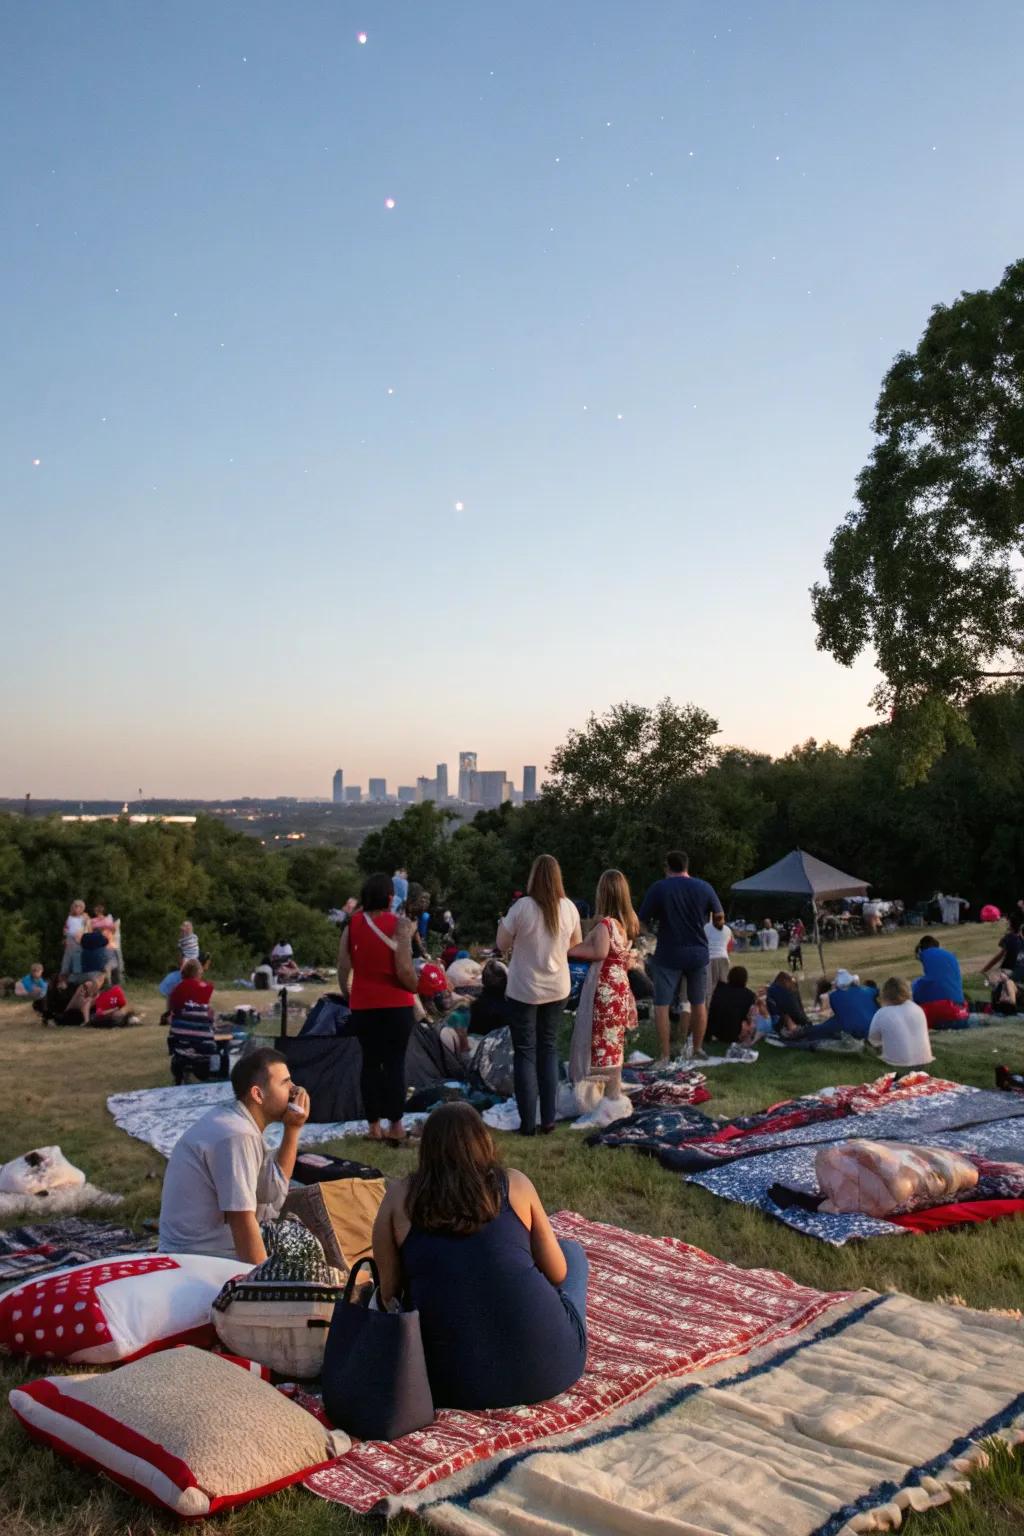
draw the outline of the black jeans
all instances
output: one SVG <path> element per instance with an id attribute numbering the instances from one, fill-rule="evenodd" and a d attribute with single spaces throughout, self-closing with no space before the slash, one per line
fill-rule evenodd
<path id="1" fill-rule="evenodd" d="M 552 1003 L 532 1004 L 506 997 L 506 1006 L 514 1049 L 514 1086 L 522 1133 L 530 1135 L 535 1131 L 539 1095 L 541 1125 L 546 1126 L 554 1124 L 558 1078 L 557 1031 L 566 1006 L 567 998 Z"/>
<path id="2" fill-rule="evenodd" d="M 414 1011 L 411 1006 L 352 1010 L 352 1027 L 361 1047 L 362 1059 L 360 1086 L 364 1112 L 368 1121 L 373 1123 L 385 1118 L 394 1123 L 403 1116 L 406 1096 L 405 1061 L 409 1039 L 414 1022 Z"/>

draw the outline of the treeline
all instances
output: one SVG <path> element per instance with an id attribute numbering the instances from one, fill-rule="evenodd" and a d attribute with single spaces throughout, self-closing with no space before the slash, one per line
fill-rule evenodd
<path id="1" fill-rule="evenodd" d="M 571 895 L 590 897 L 604 867 L 622 867 L 637 893 L 660 874 L 665 848 L 682 846 L 726 900 L 730 885 L 798 846 L 870 882 L 875 895 L 916 903 L 941 890 L 1008 908 L 1024 891 L 1024 689 L 1005 687 L 980 696 L 956 716 L 937 713 L 927 775 L 907 783 L 907 744 L 899 721 L 861 731 L 847 750 L 810 741 L 779 758 L 714 744 L 718 724 L 701 710 L 664 701 L 653 710 L 625 703 L 573 733 L 553 755 L 546 792 L 532 805 L 486 812 L 456 830 L 452 814 L 424 803 L 366 837 L 355 860 L 344 849 L 312 848 L 274 852 L 213 818 L 200 818 L 194 827 L 0 816 L 0 975 L 20 974 L 37 958 L 51 970 L 60 962 L 62 927 L 72 898 L 102 902 L 123 921 L 126 967 L 135 976 L 161 975 L 175 956 L 180 921 L 191 917 L 222 981 L 243 973 L 277 938 L 288 938 L 303 963 L 331 963 L 338 935 L 324 914 L 357 891 L 361 874 L 403 866 L 428 890 L 434 915 L 451 906 L 465 939 L 488 939 L 514 891 L 524 887 L 533 856 L 547 850 L 560 858 Z"/>
<path id="2" fill-rule="evenodd" d="M 353 855 L 329 847 L 271 854 L 255 839 L 227 828 L 215 818 L 200 817 L 193 827 L 152 823 L 134 826 L 127 821 L 64 824 L 56 817 L 38 819 L 9 815 L 0 818 L 0 975 L 19 975 L 37 958 L 51 971 L 61 962 L 63 925 L 72 899 L 101 902 L 122 921 L 126 970 L 133 976 L 162 976 L 174 959 L 181 920 L 191 917 L 221 981 L 249 972 L 255 959 L 279 938 L 288 938 L 303 963 L 330 963 L 337 954 L 337 930 L 324 915 L 359 887 Z"/>
<path id="3" fill-rule="evenodd" d="M 1004 688 L 979 696 L 957 717 L 936 719 L 943 738 L 929 745 L 935 756 L 926 777 L 907 783 L 907 745 L 897 721 L 860 731 L 847 750 L 811 740 L 777 759 L 736 748 L 715 749 L 716 722 L 702 711 L 665 701 L 654 710 L 624 703 L 572 734 L 551 760 L 552 777 L 539 802 L 482 813 L 454 832 L 449 814 L 428 804 L 410 808 L 402 818 L 366 838 L 357 856 L 363 871 L 403 865 L 430 890 L 433 904 L 452 907 L 464 938 L 489 938 L 497 915 L 525 882 L 534 854 L 547 850 L 559 857 L 571 895 L 591 897 L 600 871 L 613 865 L 626 871 L 637 893 L 660 874 L 663 853 L 670 845 L 688 849 L 694 869 L 710 878 L 725 899 L 732 884 L 798 846 L 870 882 L 875 895 L 916 903 L 940 890 L 963 895 L 974 907 L 991 900 L 1006 908 L 1024 892 L 1024 688 Z"/>

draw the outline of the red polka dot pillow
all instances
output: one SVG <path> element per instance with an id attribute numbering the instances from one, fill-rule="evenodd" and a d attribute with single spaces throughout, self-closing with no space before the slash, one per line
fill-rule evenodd
<path id="1" fill-rule="evenodd" d="M 86 1364 L 107 1364 L 131 1359 L 185 1342 L 209 1347 L 216 1339 L 210 1318 L 212 1302 L 226 1282 L 251 1268 L 235 1260 L 195 1255 L 150 1254 L 88 1262 L 20 1285 L 0 1296 L 0 1345 L 11 1353 Z"/>

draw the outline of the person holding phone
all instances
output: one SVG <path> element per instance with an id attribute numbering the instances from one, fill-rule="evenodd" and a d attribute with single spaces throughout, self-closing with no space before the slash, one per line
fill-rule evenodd
<path id="1" fill-rule="evenodd" d="M 160 1252 L 205 1254 L 238 1259 L 253 1266 L 268 1257 L 260 1224 L 276 1219 L 282 1208 L 296 1160 L 300 1132 L 309 1115 L 310 1101 L 307 1092 L 292 1081 L 286 1056 L 266 1046 L 240 1058 L 230 1073 L 234 1102 L 215 1106 L 183 1133 L 172 1150 L 163 1183 L 158 1244 Z M 266 1146 L 263 1136 L 268 1124 L 283 1124 L 282 1142 L 275 1153 Z"/>

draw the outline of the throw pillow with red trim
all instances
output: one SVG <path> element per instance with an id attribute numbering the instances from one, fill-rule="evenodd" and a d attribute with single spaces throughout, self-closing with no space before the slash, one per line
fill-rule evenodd
<path id="1" fill-rule="evenodd" d="M 345 1434 L 331 1430 L 249 1370 L 239 1368 L 223 1356 L 187 1347 L 142 1358 L 111 1372 L 87 1376 L 59 1376 L 32 1382 L 9 1392 L 10 1407 L 31 1437 L 53 1450 L 103 1473 L 137 1496 L 187 1519 L 200 1519 L 291 1485 L 351 1448 Z"/>
<path id="2" fill-rule="evenodd" d="M 85 1364 L 106 1364 L 135 1359 L 152 1351 L 190 1342 L 207 1348 L 216 1341 L 210 1317 L 212 1302 L 227 1281 L 248 1271 L 249 1266 L 238 1261 L 199 1255 L 150 1254 L 91 1261 L 17 1286 L 0 1296 L 0 1345 L 11 1353 Z"/>

